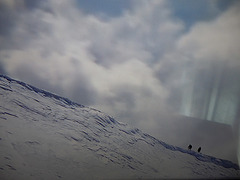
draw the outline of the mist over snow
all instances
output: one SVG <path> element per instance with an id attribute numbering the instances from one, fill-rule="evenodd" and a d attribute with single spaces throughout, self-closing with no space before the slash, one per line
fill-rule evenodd
<path id="1" fill-rule="evenodd" d="M 188 150 L 168 144 L 149 135 L 138 129 L 116 120 L 110 116 L 98 110 L 81 105 L 70 100 L 37 88 L 28 84 L 0 75 L 0 82 L 0 179 L 6 180 L 11 179 L 30 179 L 96 179 L 117 179 L 182 178 L 239 178 L 239 166 L 229 161 L 217 158 L 196 152 L 194 149 Z"/>
<path id="2" fill-rule="evenodd" d="M 240 50 L 240 5 L 238 1 L 215 0 L 209 1 L 174 1 L 154 0 L 148 1 L 142 0 L 120 1 L 112 2 L 106 1 L 89 3 L 81 0 L 45 0 L 41 1 L 21 0 L 0 0 L 0 73 L 34 85 L 38 87 L 71 99 L 79 103 L 99 109 L 117 118 L 124 122 L 158 136 L 154 128 L 163 124 L 163 115 L 176 114 L 228 124 L 234 129 L 234 137 L 239 144 L 239 109 L 240 99 L 239 94 Z"/>

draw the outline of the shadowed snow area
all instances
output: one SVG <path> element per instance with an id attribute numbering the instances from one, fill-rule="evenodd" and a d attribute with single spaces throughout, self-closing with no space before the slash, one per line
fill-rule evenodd
<path id="1" fill-rule="evenodd" d="M 137 129 L 132 128 L 95 109 L 87 107 L 73 102 L 65 98 L 58 96 L 5 76 L 0 76 L 0 179 L 35 179 L 102 179 L 106 179 L 171 178 L 215 178 L 240 177 L 239 173 L 238 166 L 229 161 L 216 158 L 192 151 L 186 150 L 175 146 L 169 145 Z"/>

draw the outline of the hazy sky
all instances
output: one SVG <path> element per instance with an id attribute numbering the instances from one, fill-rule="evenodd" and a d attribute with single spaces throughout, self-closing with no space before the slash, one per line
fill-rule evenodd
<path id="1" fill-rule="evenodd" d="M 240 47 L 240 2 L 228 0 L 167 0 L 77 0 L 44 0 L 40 1 L 24 0 L 0 0 L 0 73 L 4 74 L 57 94 L 61 95 L 81 104 L 97 108 L 111 115 L 117 119 L 138 127 L 152 128 L 156 125 L 162 113 L 176 111 L 180 104 L 179 88 L 183 83 L 183 74 L 195 64 L 204 69 L 204 64 L 209 61 L 224 62 L 239 69 Z"/>

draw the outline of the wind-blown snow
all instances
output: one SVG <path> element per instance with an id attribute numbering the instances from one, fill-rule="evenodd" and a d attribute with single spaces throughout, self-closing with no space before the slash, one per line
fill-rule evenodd
<path id="1" fill-rule="evenodd" d="M 192 151 L 187 150 L 167 144 L 149 135 L 144 133 L 138 129 L 134 129 L 95 109 L 87 107 L 73 102 L 67 99 L 39 89 L 19 81 L 17 81 L 5 76 L 0 76 L 0 179 L 91 179 L 121 179 L 125 178 L 129 179 L 146 178 L 215 178 L 240 177 L 239 174 L 238 166 L 229 161 L 216 158 Z"/>

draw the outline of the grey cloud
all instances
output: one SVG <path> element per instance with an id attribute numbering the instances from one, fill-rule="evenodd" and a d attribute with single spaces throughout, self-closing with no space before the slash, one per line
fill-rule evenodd
<path id="1" fill-rule="evenodd" d="M 24 79 L 25 82 L 35 86 L 42 89 L 47 90 L 53 93 L 58 94 L 64 94 L 60 85 L 59 84 L 54 86 L 51 85 L 51 82 L 47 81 L 48 80 L 41 77 L 37 74 L 36 75 L 36 70 L 29 64 L 23 64 L 17 68 L 12 75 L 14 77 L 20 80 Z"/>
<path id="2" fill-rule="evenodd" d="M 127 110 L 131 110 L 134 106 L 135 108 L 135 98 L 133 92 L 134 94 L 134 91 L 126 90 L 128 89 L 125 87 L 120 88 L 115 91 L 114 90 L 115 96 L 109 99 L 110 103 L 110 104 L 114 106 L 116 102 L 117 103 L 123 103 Z"/>
<path id="3" fill-rule="evenodd" d="M 15 24 L 15 20 L 14 16 L 17 16 L 12 12 L 8 12 L 7 8 L 0 4 L 0 35 L 2 36 L 6 36 L 10 34 L 12 29 L 13 28 Z"/>
<path id="4" fill-rule="evenodd" d="M 12 9 L 5 3 L 1 1 L 0 2 L 0 37 L 2 37 L 9 36 L 14 28 L 17 21 L 17 12 Z"/>
<path id="5" fill-rule="evenodd" d="M 113 107 L 115 112 L 116 116 L 124 118 L 129 118 L 131 114 L 132 114 L 137 102 L 136 101 L 136 97 L 133 92 L 138 93 L 136 92 L 141 90 L 134 87 L 118 86 L 117 87 L 113 87 L 115 88 L 111 91 L 115 94 L 112 96 L 106 96 L 104 100 L 104 101 L 107 105 L 108 106 Z"/>
<path id="6" fill-rule="evenodd" d="M 13 0 L 11 1 L 4 1 L 0 2 L 0 35 L 1 39 L 0 48 L 1 50 L 6 49 L 17 49 L 15 48 L 22 49 L 27 45 L 33 40 L 39 38 L 40 35 L 44 34 L 48 34 L 48 31 L 50 31 L 50 26 L 48 23 L 41 21 L 41 14 L 37 12 L 45 9 L 42 5 L 46 1 L 32 1 L 28 0 L 20 1 Z"/>
<path id="7" fill-rule="evenodd" d="M 6 75 L 6 73 L 2 62 L 0 60 L 0 74 L 2 75 Z"/>
<path id="8" fill-rule="evenodd" d="M 64 87 L 68 90 L 65 91 L 69 93 L 65 94 L 67 95 L 67 97 L 71 99 L 84 105 L 91 105 L 95 104 L 98 97 L 98 94 L 94 88 L 91 84 L 91 83 L 88 79 L 84 74 L 80 72 L 79 74 L 79 72 L 74 75 L 73 83 L 69 86 L 71 87 Z"/>
<path id="9" fill-rule="evenodd" d="M 26 8 L 31 10 L 32 9 L 38 8 L 41 7 L 42 3 L 47 2 L 47 0 L 37 1 L 28 0 L 24 0 L 24 4 Z"/>
<path id="10" fill-rule="evenodd" d="M 64 81 L 64 79 L 59 78 L 59 83 L 53 83 L 45 78 L 40 76 L 35 72 L 35 68 L 30 65 L 32 64 L 24 64 L 20 66 L 14 71 L 14 72 L 13 76 L 18 78 L 19 79 L 24 79 L 24 81 L 30 84 L 43 89 L 51 92 L 68 98 L 76 102 L 78 102 L 84 105 L 94 104 L 96 99 L 97 99 L 97 94 L 95 90 L 87 80 L 87 76 L 86 78 L 84 74 L 82 74 L 80 69 L 77 70 L 80 72 L 73 72 L 73 76 L 65 78 L 73 78 L 68 80 L 74 82 L 67 86 L 68 87 L 61 85 L 61 81 Z"/>

